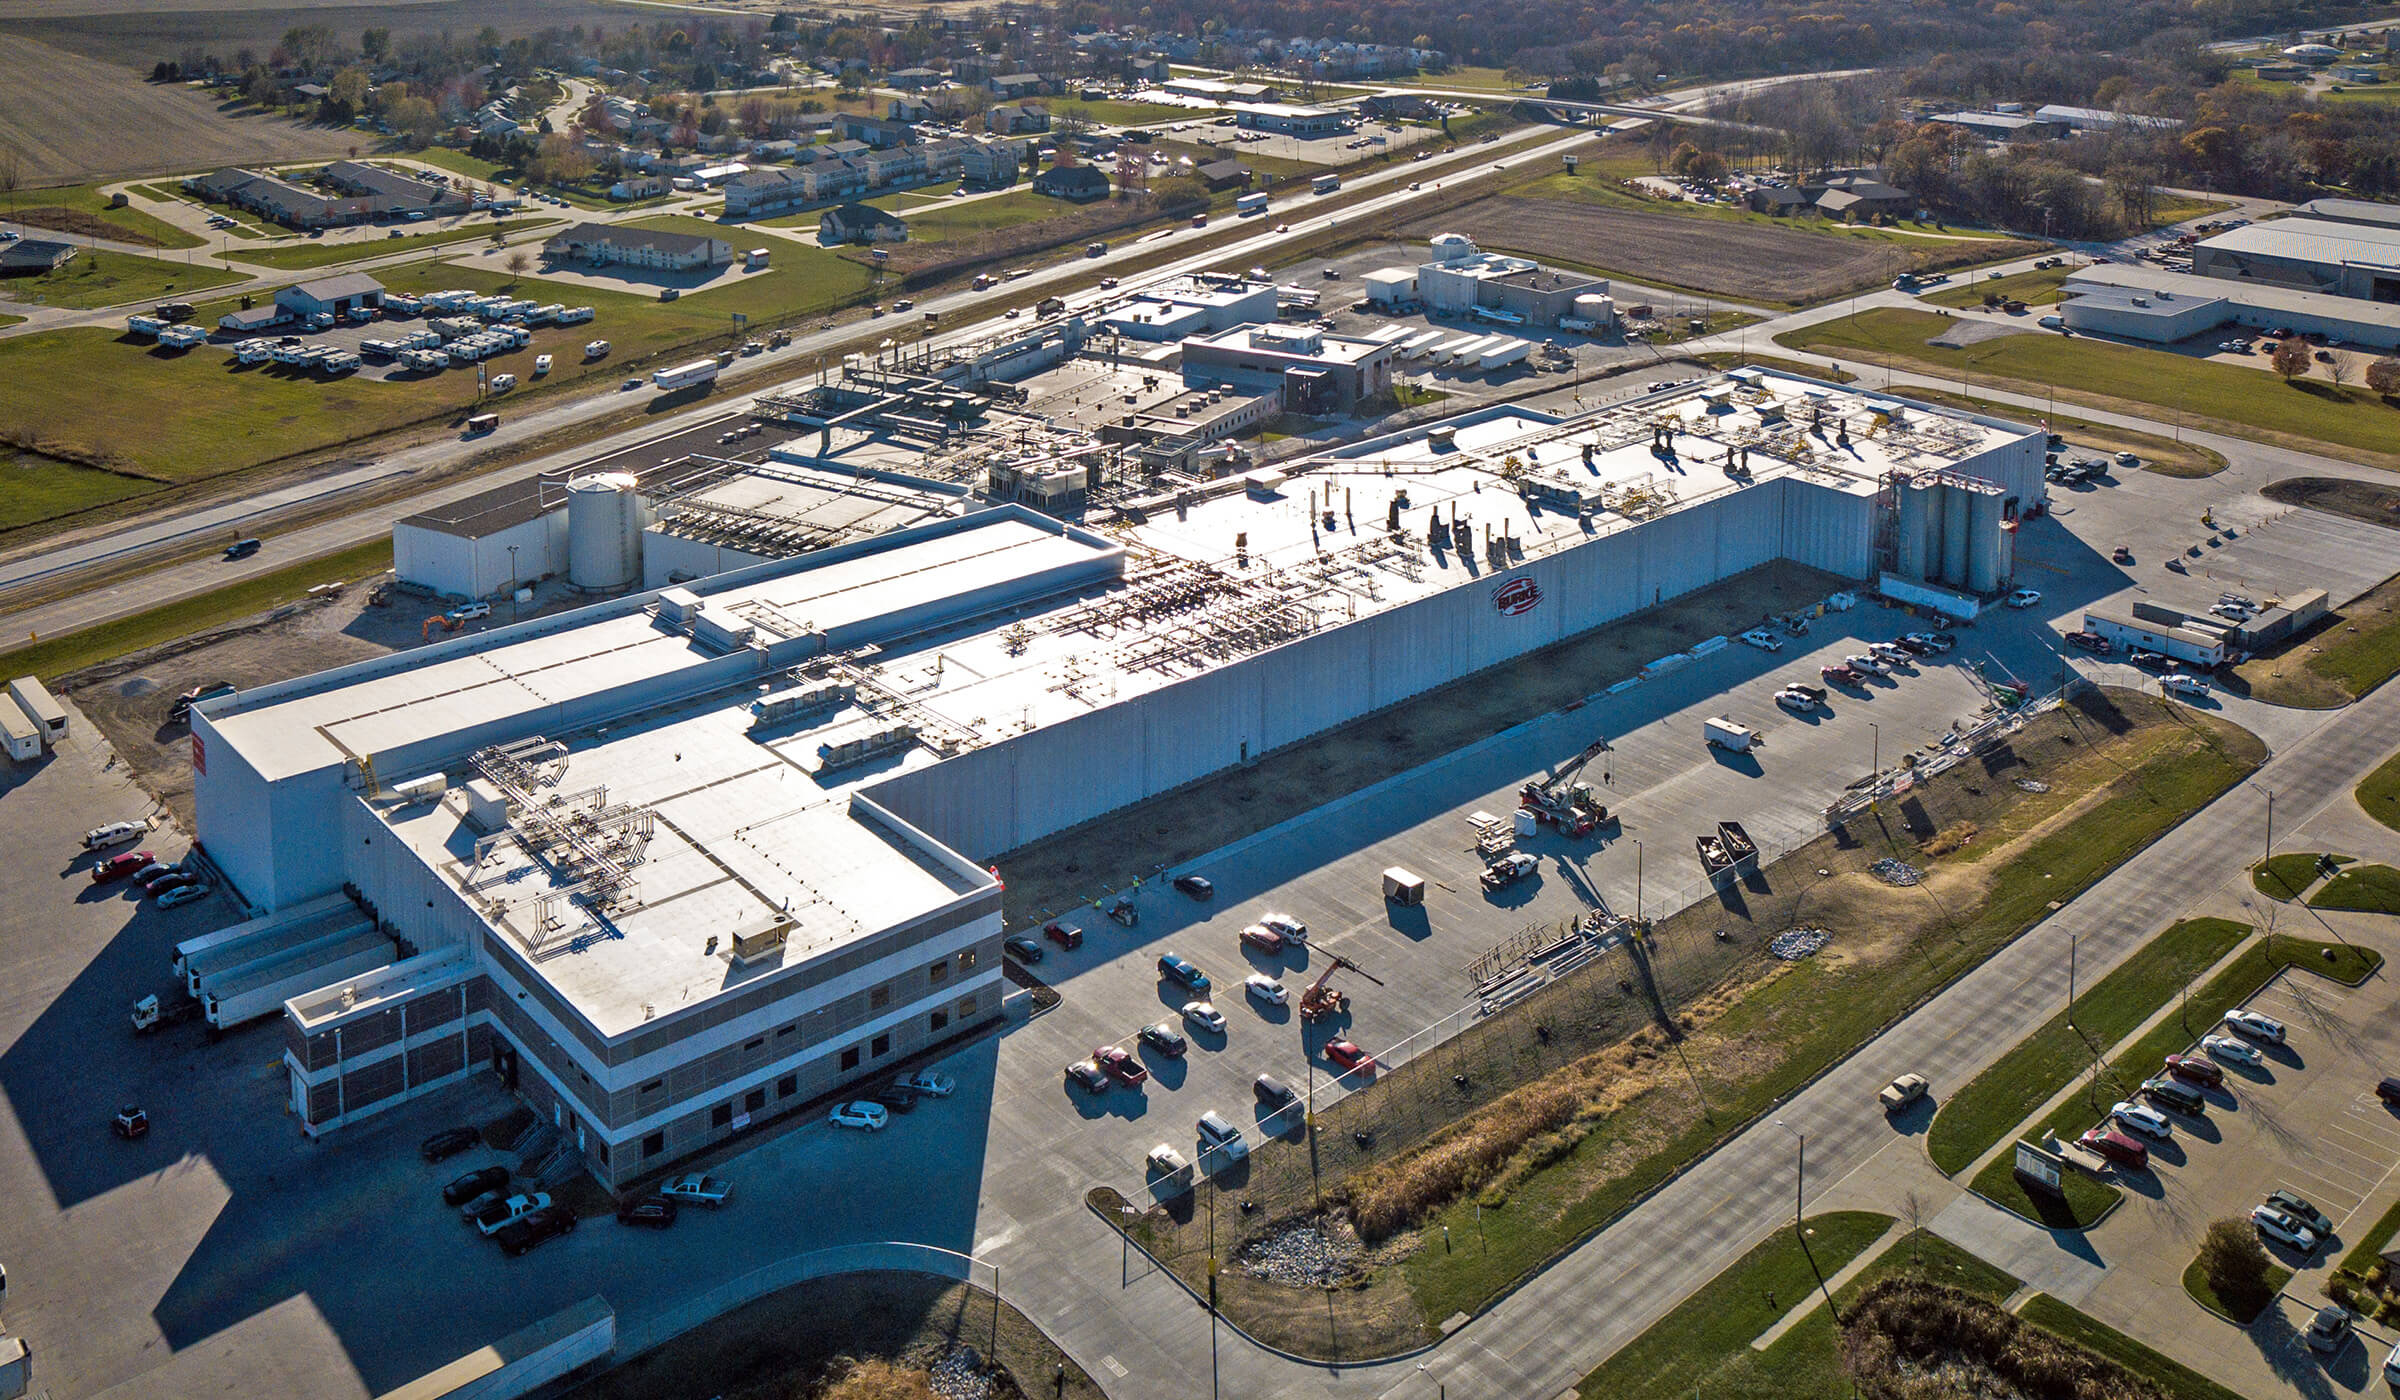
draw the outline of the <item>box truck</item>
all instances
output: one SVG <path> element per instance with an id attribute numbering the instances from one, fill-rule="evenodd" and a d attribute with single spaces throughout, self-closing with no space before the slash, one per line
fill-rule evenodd
<path id="1" fill-rule="evenodd" d="M 1400 867 L 1391 867 L 1382 872 L 1383 894 L 1388 902 L 1403 906 L 1422 906 L 1425 896 L 1425 883 L 1422 878 Z"/>
<path id="2" fill-rule="evenodd" d="M 653 383 L 659 391 L 671 391 L 709 383 L 717 378 L 721 366 L 712 358 L 688 363 L 654 372 Z"/>

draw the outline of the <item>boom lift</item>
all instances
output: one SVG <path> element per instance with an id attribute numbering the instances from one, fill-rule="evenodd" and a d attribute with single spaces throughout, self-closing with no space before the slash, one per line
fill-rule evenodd
<path id="1" fill-rule="evenodd" d="M 1346 994 L 1327 985 L 1336 970 L 1346 968 L 1378 986 L 1386 985 L 1355 963 L 1339 954 L 1320 949 L 1329 959 L 1328 965 L 1316 980 L 1304 990 L 1300 998 L 1299 1014 L 1303 1022 L 1313 1022 L 1337 1015 L 1346 1010 L 1349 1000 Z"/>
<path id="2" fill-rule="evenodd" d="M 1612 820 L 1607 808 L 1599 802 L 1594 788 L 1576 780 L 1593 758 L 1612 750 L 1605 738 L 1599 738 L 1544 779 L 1529 780 L 1520 791 L 1521 807 L 1533 812 L 1540 822 L 1556 827 L 1562 834 L 1580 838 Z"/>

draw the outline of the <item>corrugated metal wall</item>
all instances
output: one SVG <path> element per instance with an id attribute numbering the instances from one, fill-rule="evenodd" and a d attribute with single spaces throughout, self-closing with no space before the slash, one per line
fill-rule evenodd
<path id="1" fill-rule="evenodd" d="M 872 797 L 934 838 L 980 861 L 1218 771 L 1778 557 L 1797 557 L 1855 578 L 1869 571 L 1872 500 L 1779 479 L 1507 571 L 1480 569 L 1472 581 L 1357 622 L 1332 623 L 1312 636 L 1133 699 L 895 777 L 871 790 Z M 1521 602 L 1527 590 L 1516 580 L 1529 581 L 1539 600 L 1515 614 L 1501 609 L 1502 595 Z"/>

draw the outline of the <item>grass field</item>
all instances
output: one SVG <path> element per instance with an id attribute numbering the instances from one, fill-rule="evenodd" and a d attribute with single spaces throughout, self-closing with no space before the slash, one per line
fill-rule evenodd
<path id="1" fill-rule="evenodd" d="M 1380 80 L 1390 86 L 1414 86 L 1507 94 L 1515 94 L 1523 91 L 1521 85 L 1511 82 L 1503 69 L 1490 67 L 1458 66 L 1436 73 L 1423 73 L 1404 78 Z"/>
<path id="2" fill-rule="evenodd" d="M 1783 1227 L 1722 1272 L 1578 1383 L 1579 1394 L 1592 1400 L 1611 1400 L 1640 1394 L 1685 1395 L 1701 1385 L 1710 1373 L 1814 1294 L 1816 1271 L 1834 1275 L 1874 1244 L 1892 1225 L 1892 1217 L 1866 1212 L 1840 1212 L 1815 1216 L 1805 1252 L 1795 1227 Z"/>
<path id="3" fill-rule="evenodd" d="M 1065 98 L 1041 98 L 1033 104 L 1046 108 L 1055 118 L 1063 116 L 1079 118 L 1095 124 L 1121 126 L 1133 126 L 1192 119 L 1211 115 L 1178 105 L 1114 100 L 1090 101 Z"/>
<path id="4" fill-rule="evenodd" d="M 1944 1099 L 1928 1135 L 1927 1150 L 1938 1170 L 1953 1176 L 2006 1137 L 2044 1101 L 2092 1065 L 2094 1052 L 2114 1045 L 2250 932 L 2245 926 L 2221 919 L 2197 919 L 2170 926 L 2106 976 L 2080 989 L 2071 1025 L 2064 1008 L 1987 1069 Z"/>
<path id="5" fill-rule="evenodd" d="M 232 260 L 277 270 L 303 270 L 373 257 L 413 252 L 474 240 L 489 240 L 496 236 L 549 226 L 560 221 L 540 218 L 517 218 L 474 224 L 396 239 L 380 238 L 361 240 L 316 241 L 256 251 L 244 251 L 228 255 Z"/>
<path id="6" fill-rule="evenodd" d="M 2287 900 L 2297 897 L 2318 879 L 2316 868 L 2320 852 L 2287 852 L 2275 856 L 2252 867 L 2252 883 L 2260 893 L 2279 900 Z M 2351 857 L 2335 856 L 2336 861 L 2348 862 Z"/>
<path id="7" fill-rule="evenodd" d="M 2176 1400 L 2243 1400 L 2236 1392 L 2044 1293 L 2035 1293 L 2018 1308 L 2018 1317 L 2107 1359 L 2152 1382 Z"/>
<path id="8" fill-rule="evenodd" d="M 2400 831 L 2400 754 L 2396 754 L 2381 765 L 2357 786 L 2355 796 L 2361 808 L 2371 817 L 2390 828 Z"/>
<path id="9" fill-rule="evenodd" d="M 1786 347 L 1891 357 L 1894 364 L 2029 386 L 2054 386 L 2061 398 L 2113 407 L 2122 402 L 2165 408 L 2224 425 L 2230 432 L 2249 427 L 2272 435 L 2268 441 L 2304 447 L 2337 446 L 2351 450 L 2341 455 L 2370 464 L 2400 463 L 2400 412 L 2367 391 L 2304 380 L 2290 386 L 2268 373 L 2164 352 L 2048 334 L 2008 335 L 1962 350 L 1933 347 L 1926 343 L 1951 328 L 1949 320 L 1929 313 L 1885 308 L 1820 323 L 1776 337 Z"/>
<path id="10" fill-rule="evenodd" d="M 2400 1230 L 2400 1202 L 2395 1202 L 2345 1251 L 2337 1270 L 2362 1275 L 2379 1261 L 2383 1250 Z"/>
<path id="11" fill-rule="evenodd" d="M 911 242 L 944 242 L 989 231 L 1034 223 L 1072 213 L 1077 206 L 1025 189 L 985 198 L 942 202 L 921 212 L 901 210 L 909 225 Z"/>
<path id="12" fill-rule="evenodd" d="M 2002 300 L 2018 300 L 2030 305 L 2050 304 L 2062 300 L 2061 285 L 2071 273 L 2071 269 L 2046 269 L 2012 274 L 1999 278 L 1979 278 L 1939 289 L 1918 298 L 1923 302 L 1955 308 L 1983 306 L 1986 296 L 1997 296 Z"/>
<path id="13" fill-rule="evenodd" d="M 6 284 L 6 294 L 20 301 L 66 308 L 87 309 L 161 299 L 171 294 L 180 297 L 215 286 L 247 280 L 244 274 L 227 269 L 192 265 L 125 253 L 86 248 L 61 268 L 38 276 L 13 279 Z"/>
<path id="14" fill-rule="evenodd" d="M 166 250 L 178 250 L 202 246 L 206 240 L 133 207 L 114 208 L 100 191 L 101 181 L 75 185 L 20 189 L 0 203 L 6 217 L 75 234 L 119 239 Z M 68 218 L 54 220 L 41 216 L 44 210 L 64 211 Z"/>
<path id="15" fill-rule="evenodd" d="M 425 149 L 400 153 L 404 158 L 485 183 L 516 183 L 519 172 L 514 168 L 486 160 L 454 147 L 432 146 Z M 550 187 L 549 192 L 560 196 L 576 207 L 591 210 L 636 208 L 663 200 L 663 196 L 632 202 L 612 202 L 606 196 L 606 184 L 594 188 Z"/>
<path id="16" fill-rule="evenodd" d="M 159 488 L 159 483 L 136 476 L 63 462 L 0 448 L 0 531 L 14 529 L 98 505 L 139 495 Z"/>
<path id="17" fill-rule="evenodd" d="M 2400 913 L 2400 871 L 2386 865 L 2372 864 L 2344 869 L 2331 878 L 2307 901 L 2312 908 L 2387 914 Z"/>
<path id="18" fill-rule="evenodd" d="M 1997 402 L 1949 390 L 1912 385 L 1906 390 L 1910 398 L 1938 404 L 1947 404 L 2014 421 L 2033 419 L 2070 438 L 2075 446 L 2092 448 L 2113 456 L 2116 451 L 2129 450 L 2141 458 L 2143 470 L 2178 478 L 2203 478 L 2224 470 L 2228 463 L 2221 453 L 2201 445 L 2049 411 L 2033 414 L 2022 406 Z"/>
<path id="19" fill-rule="evenodd" d="M 357 580 L 392 567 L 391 543 L 386 537 L 294 565 L 254 575 L 197 597 L 92 627 L 50 637 L 9 652 L 9 664 L 20 674 L 33 674 L 48 681 L 112 658 L 228 624 L 305 596 L 312 587 L 335 580 Z"/>

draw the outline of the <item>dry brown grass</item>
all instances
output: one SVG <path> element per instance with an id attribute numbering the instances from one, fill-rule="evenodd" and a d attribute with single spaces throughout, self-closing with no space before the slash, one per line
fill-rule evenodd
<path id="1" fill-rule="evenodd" d="M 928 1370 L 901 1367 L 885 1360 L 872 1359 L 851 1362 L 846 1372 L 818 1393 L 818 1400 L 938 1400 Z"/>
<path id="2" fill-rule="evenodd" d="M 2031 1400 L 2165 1400 L 2164 1392 L 2117 1365 L 2019 1319 L 1992 1302 L 1954 1288 L 1909 1279 L 1890 1279 L 1874 1285 L 1853 1305 L 1842 1334 L 1842 1366 L 1864 1395 L 1880 1400 L 1949 1400 L 1953 1397 L 2005 1395 Z"/>
<path id="3" fill-rule="evenodd" d="M 1922 852 L 1930 856 L 1946 855 L 1965 847 L 1978 833 L 1979 827 L 1971 821 L 1955 823 L 1936 832 L 1934 836 L 1921 845 Z"/>

